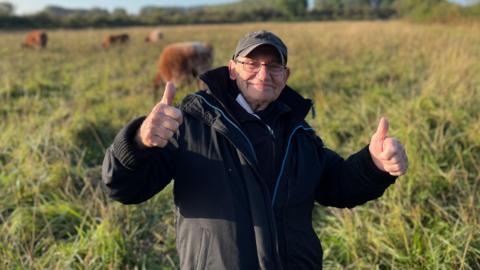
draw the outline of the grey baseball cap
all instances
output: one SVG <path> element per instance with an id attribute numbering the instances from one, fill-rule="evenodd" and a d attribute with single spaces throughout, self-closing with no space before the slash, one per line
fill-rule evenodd
<path id="1" fill-rule="evenodd" d="M 235 59 L 239 56 L 245 57 L 256 48 L 262 45 L 270 45 L 274 47 L 278 52 L 280 56 L 283 65 L 286 65 L 287 61 L 287 48 L 281 39 L 277 36 L 271 32 L 264 30 L 253 32 L 248 33 L 243 37 L 239 41 L 232 59 Z"/>

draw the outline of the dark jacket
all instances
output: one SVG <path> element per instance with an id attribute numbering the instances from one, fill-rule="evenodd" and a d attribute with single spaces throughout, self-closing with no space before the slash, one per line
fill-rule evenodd
<path id="1" fill-rule="evenodd" d="M 312 211 L 315 201 L 323 205 L 339 207 L 353 207 L 379 197 L 395 178 L 377 169 L 372 161 L 367 146 L 346 160 L 324 146 L 321 140 L 304 120 L 311 104 L 287 86 L 277 100 L 290 109 L 282 120 L 284 131 L 284 149 L 280 156 L 281 164 L 272 194 L 261 174 L 253 145 L 228 107 L 223 94 L 231 82 L 224 67 L 206 73 L 202 78 L 211 89 L 186 96 L 180 106 L 184 119 L 178 133 L 165 148 L 139 149 L 134 145 L 133 139 L 144 118 L 134 120 L 121 130 L 106 154 L 102 170 L 103 180 L 110 196 L 114 199 L 126 204 L 140 203 L 152 197 L 174 179 L 174 199 L 176 207 L 177 244 L 181 269 L 321 269 L 322 251 L 320 243 L 312 227 Z"/>

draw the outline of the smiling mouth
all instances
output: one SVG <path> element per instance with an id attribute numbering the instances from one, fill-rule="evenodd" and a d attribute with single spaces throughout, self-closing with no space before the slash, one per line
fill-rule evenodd
<path id="1" fill-rule="evenodd" d="M 252 83 L 250 84 L 256 87 L 263 88 L 273 88 L 274 86 L 270 84 L 258 83 Z"/>

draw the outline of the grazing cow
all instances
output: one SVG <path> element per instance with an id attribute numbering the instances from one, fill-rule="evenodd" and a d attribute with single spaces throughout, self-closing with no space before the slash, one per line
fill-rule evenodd
<path id="1" fill-rule="evenodd" d="M 212 67 L 213 59 L 213 48 L 209 43 L 195 42 L 183 42 L 171 44 L 164 48 L 160 56 L 158 64 L 158 73 L 154 81 L 154 99 L 156 99 L 156 89 L 158 89 L 161 84 L 166 84 L 167 81 L 171 81 L 175 84 L 179 84 L 182 82 L 191 82 L 197 79 L 197 76 L 205 72 Z M 199 87 L 201 82 L 197 81 Z"/>
<path id="2" fill-rule="evenodd" d="M 163 34 L 160 30 L 156 29 L 157 30 L 152 30 L 149 34 L 145 39 L 145 42 L 157 42 L 162 39 L 163 39 Z"/>
<path id="3" fill-rule="evenodd" d="M 43 31 L 40 31 L 36 30 L 38 31 L 33 31 L 29 32 L 25 38 L 24 42 L 22 43 L 22 47 L 39 49 L 44 48 L 46 48 L 48 40 L 48 38 L 47 34 Z"/>
<path id="4" fill-rule="evenodd" d="M 108 48 L 113 45 L 120 44 L 124 44 L 128 42 L 130 37 L 129 36 L 128 34 L 122 33 L 124 34 L 112 35 L 107 35 L 104 39 L 102 43 L 102 47 L 104 48 Z"/>

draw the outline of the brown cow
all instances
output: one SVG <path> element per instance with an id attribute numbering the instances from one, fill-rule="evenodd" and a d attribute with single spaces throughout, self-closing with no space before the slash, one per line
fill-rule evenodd
<path id="1" fill-rule="evenodd" d="M 163 34 L 160 30 L 156 29 L 154 31 L 153 29 L 145 39 L 145 42 L 157 42 L 162 39 L 163 39 Z"/>
<path id="2" fill-rule="evenodd" d="M 22 43 L 22 47 L 39 49 L 44 48 L 46 48 L 48 40 L 48 38 L 47 34 L 43 31 L 35 30 L 37 31 L 33 31 L 29 32 L 25 38 L 24 42 Z"/>
<path id="3" fill-rule="evenodd" d="M 124 44 L 128 42 L 130 37 L 129 36 L 128 34 L 124 33 L 123 34 L 113 35 L 107 35 L 104 39 L 102 43 L 102 47 L 105 48 L 107 48 L 113 45 L 120 44 Z"/>
<path id="4" fill-rule="evenodd" d="M 213 48 L 209 43 L 195 42 L 183 42 L 171 44 L 164 48 L 160 56 L 158 64 L 158 73 L 154 81 L 154 98 L 156 98 L 156 89 L 158 89 L 161 84 L 166 84 L 167 81 L 171 81 L 175 84 L 179 84 L 182 82 L 191 82 L 197 78 L 197 76 L 211 68 L 213 61 Z"/>

